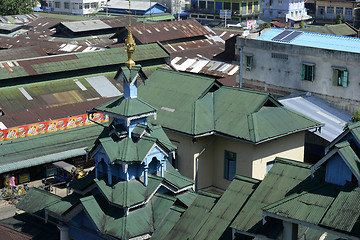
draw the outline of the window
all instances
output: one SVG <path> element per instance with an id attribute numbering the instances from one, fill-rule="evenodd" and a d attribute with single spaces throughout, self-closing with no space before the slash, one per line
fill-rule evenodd
<path id="1" fill-rule="evenodd" d="M 282 6 L 282 0 L 278 0 L 278 6 Z"/>
<path id="2" fill-rule="evenodd" d="M 214 10 L 214 2 L 209 2 L 211 1 L 207 2 L 208 6 L 207 5 L 208 10 Z"/>
<path id="3" fill-rule="evenodd" d="M 90 7 L 90 3 L 85 3 L 85 9 L 89 9 Z"/>
<path id="4" fill-rule="evenodd" d="M 334 7 L 327 7 L 327 18 L 334 18 Z"/>
<path id="5" fill-rule="evenodd" d="M 55 2 L 55 8 L 60 8 L 60 2 Z"/>
<path id="6" fill-rule="evenodd" d="M 313 81 L 314 79 L 314 69 L 315 65 L 313 64 L 302 64 L 301 75 L 301 80 Z"/>
<path id="7" fill-rule="evenodd" d="M 232 10 L 234 14 L 238 14 L 240 9 L 240 7 L 239 3 L 232 3 Z"/>
<path id="8" fill-rule="evenodd" d="M 66 9 L 70 9 L 70 3 L 68 2 L 64 2 L 64 8 Z"/>
<path id="9" fill-rule="evenodd" d="M 245 58 L 246 70 L 251 71 L 252 69 L 253 60 L 253 56 L 249 55 L 245 55 Z"/>
<path id="10" fill-rule="evenodd" d="M 96 9 L 98 7 L 98 3 L 97 2 L 93 2 L 92 4 L 91 2 L 91 8 Z"/>
<path id="11" fill-rule="evenodd" d="M 276 58 L 286 60 L 288 60 L 288 55 L 277 53 L 272 53 L 271 56 L 272 58 Z"/>
<path id="12" fill-rule="evenodd" d="M 258 5 L 258 1 L 255 1 L 254 4 L 254 9 L 255 11 L 258 10 L 259 6 Z"/>
<path id="13" fill-rule="evenodd" d="M 225 150 L 224 173 L 224 178 L 229 180 L 233 180 L 234 177 L 236 173 L 236 153 L 228 151 Z"/>
<path id="14" fill-rule="evenodd" d="M 352 16 L 352 9 L 350 8 L 345 8 L 345 15 L 350 16 Z"/>
<path id="15" fill-rule="evenodd" d="M 241 5 L 242 10 L 241 8 L 242 11 L 242 14 L 246 14 L 247 9 L 246 8 L 246 3 L 243 2 Z"/>
<path id="16" fill-rule="evenodd" d="M 345 88 L 348 86 L 348 71 L 346 69 L 342 68 L 334 68 L 333 70 L 333 74 L 334 78 L 333 83 L 335 86 L 341 86 Z"/>
<path id="17" fill-rule="evenodd" d="M 340 14 L 343 15 L 343 9 L 345 8 L 341 7 L 336 7 L 336 15 Z"/>
<path id="18" fill-rule="evenodd" d="M 232 9 L 231 8 L 230 2 L 224 2 L 224 9 L 228 10 Z"/>
<path id="19" fill-rule="evenodd" d="M 320 15 L 324 15 L 325 9 L 325 7 L 323 6 L 319 6 L 318 9 L 318 14 Z"/>

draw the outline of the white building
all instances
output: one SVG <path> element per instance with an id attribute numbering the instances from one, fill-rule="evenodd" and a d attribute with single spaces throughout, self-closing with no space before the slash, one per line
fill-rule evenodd
<path id="1" fill-rule="evenodd" d="M 101 6 L 105 4 L 106 0 L 49 0 L 48 2 L 47 0 L 48 6 L 49 7 L 44 7 L 43 10 L 45 12 L 49 12 L 64 13 L 82 15 L 86 15 L 90 14 L 95 13 L 100 10 Z"/>
<path id="2" fill-rule="evenodd" d="M 325 100 L 330 103 L 347 111 L 353 113 L 360 108 L 360 71 L 359 67 L 360 55 L 360 38 L 347 37 L 325 34 L 277 29 L 270 29 L 256 39 L 241 38 L 237 37 L 236 48 L 236 54 L 241 54 L 240 59 L 242 59 L 243 65 L 240 71 L 239 79 L 242 84 L 254 85 L 263 90 L 270 91 L 280 95 L 287 95 L 293 93 L 303 93 L 308 92 Z"/>
<path id="3" fill-rule="evenodd" d="M 296 23 L 303 21 L 305 22 L 310 20 L 311 16 L 307 15 L 307 11 L 305 7 L 304 0 L 262 0 L 260 5 L 263 12 L 260 18 L 265 21 L 270 21 L 274 19 L 282 19 L 286 22 Z"/>

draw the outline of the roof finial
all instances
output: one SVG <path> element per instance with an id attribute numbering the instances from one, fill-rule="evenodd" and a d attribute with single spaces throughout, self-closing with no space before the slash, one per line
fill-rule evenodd
<path id="1" fill-rule="evenodd" d="M 135 66 L 135 62 L 132 60 L 133 52 L 134 54 L 136 44 L 132 35 L 131 30 L 131 0 L 129 0 L 129 24 L 128 35 L 126 39 L 125 40 L 126 51 L 128 56 L 128 60 L 125 63 L 126 66 L 131 70 L 132 67 Z"/>

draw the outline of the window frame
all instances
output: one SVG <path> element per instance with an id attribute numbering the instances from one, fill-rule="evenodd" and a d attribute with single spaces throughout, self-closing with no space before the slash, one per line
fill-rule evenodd
<path id="1" fill-rule="evenodd" d="M 233 180 L 235 175 L 236 175 L 236 154 L 237 153 L 226 150 L 224 150 L 224 178 L 231 181 Z M 233 176 L 230 176 L 231 173 L 233 173 Z M 230 168 L 233 167 L 234 169 Z"/>
<path id="2" fill-rule="evenodd" d="M 349 83 L 349 74 L 347 68 L 341 67 L 332 67 L 333 69 L 333 85 L 335 86 L 344 87 L 342 88 L 347 88 Z M 343 73 L 339 75 L 339 73 Z M 341 82 L 339 81 L 341 78 Z"/>
<path id="3" fill-rule="evenodd" d="M 313 82 L 314 81 L 315 73 L 315 64 L 313 63 L 308 63 L 304 62 L 303 64 L 302 62 L 301 71 L 301 80 L 305 81 L 309 81 Z M 311 68 L 311 74 L 307 73 L 307 68 Z"/>
<path id="4" fill-rule="evenodd" d="M 245 54 L 245 70 L 250 71 L 252 71 L 253 65 L 253 55 Z"/>
<path id="5" fill-rule="evenodd" d="M 55 1 L 54 4 L 54 8 L 61 8 L 61 2 L 57 1 Z"/>

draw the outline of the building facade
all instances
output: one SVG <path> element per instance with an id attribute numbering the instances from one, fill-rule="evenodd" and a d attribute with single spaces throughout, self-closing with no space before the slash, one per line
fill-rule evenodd
<path id="1" fill-rule="evenodd" d="M 192 0 L 191 5 L 191 17 L 200 20 L 214 20 L 220 21 L 225 19 L 220 17 L 220 11 L 228 10 L 227 16 L 229 21 L 235 21 L 239 22 L 249 20 L 254 20 L 258 19 L 260 12 L 260 4 L 258 0 L 247 0 L 243 1 L 235 0 Z"/>
<path id="2" fill-rule="evenodd" d="M 256 39 L 237 38 L 237 53 L 241 55 L 242 51 L 243 66 L 239 78 L 243 83 L 247 83 L 262 88 L 267 91 L 272 91 L 284 95 L 292 93 L 303 93 L 308 92 L 317 96 L 331 103 L 332 104 L 350 112 L 355 112 L 360 106 L 360 100 L 359 71 L 358 64 L 360 56 L 360 51 L 358 51 L 360 44 L 359 39 L 332 35 L 275 29 L 271 29 Z"/>
<path id="3" fill-rule="evenodd" d="M 341 13 L 342 19 L 342 20 L 351 23 L 355 20 L 354 17 L 354 10 L 358 5 L 359 1 L 357 0 L 348 0 L 344 1 L 336 0 L 318 0 L 320 1 L 316 1 L 316 21 L 319 22 L 324 22 L 335 23 L 337 15 Z"/>
<path id="4" fill-rule="evenodd" d="M 93 14 L 99 11 L 102 5 L 105 4 L 105 0 L 49 0 L 46 7 L 43 7 L 43 11 L 46 12 L 64 13 L 71 14 L 84 15 Z"/>
<path id="5" fill-rule="evenodd" d="M 285 22 L 296 23 L 303 21 L 305 22 L 310 21 L 311 17 L 307 15 L 307 9 L 306 11 L 304 0 L 261 0 L 260 6 L 262 11 L 261 18 L 266 21 L 270 21 L 274 19 L 281 19 Z"/>

